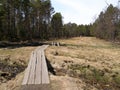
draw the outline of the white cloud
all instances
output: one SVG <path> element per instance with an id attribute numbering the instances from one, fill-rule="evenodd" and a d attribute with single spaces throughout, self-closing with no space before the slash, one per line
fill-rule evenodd
<path id="1" fill-rule="evenodd" d="M 89 11 L 87 10 L 91 11 L 90 8 L 86 7 L 87 6 L 83 3 L 77 0 L 55 0 L 58 2 L 66 6 L 67 7 L 71 8 L 70 9 L 71 11 L 71 9 L 75 11 Z"/>
<path id="2" fill-rule="evenodd" d="M 88 24 L 93 21 L 93 17 L 99 15 L 100 12 L 107 6 L 105 2 L 105 0 L 51 0 L 53 4 L 54 9 L 55 7 L 56 12 L 61 12 L 64 18 L 64 21 L 65 23 L 70 22 L 74 22 L 78 24 Z M 108 3 L 115 3 L 113 4 L 117 3 L 118 0 L 107 0 Z"/>
<path id="3" fill-rule="evenodd" d="M 67 10 L 62 10 L 61 12 L 64 18 L 64 22 L 66 23 L 71 21 L 72 22 L 81 23 L 79 22 L 87 23 L 87 22 L 89 18 L 89 23 L 90 21 L 89 17 L 88 19 L 87 17 L 92 14 L 93 10 L 88 7 L 85 7 L 87 6 L 83 3 L 81 3 L 76 0 L 55 0 L 59 3 L 60 3 L 68 8 Z M 83 18 L 87 18 L 87 20 L 85 19 Z M 62 8 L 62 7 L 63 6 L 59 7 Z"/>

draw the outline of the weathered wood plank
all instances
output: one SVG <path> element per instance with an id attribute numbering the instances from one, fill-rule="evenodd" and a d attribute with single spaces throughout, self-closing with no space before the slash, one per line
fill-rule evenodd
<path id="1" fill-rule="evenodd" d="M 22 85 L 23 85 L 27 84 L 29 77 L 31 66 L 33 58 L 33 53 L 32 51 L 30 58 L 28 66 L 26 70 L 25 71 L 24 79 L 23 80 Z"/>
<path id="2" fill-rule="evenodd" d="M 37 59 L 36 66 L 35 79 L 35 84 L 41 84 L 42 78 L 41 80 L 42 76 L 41 77 L 42 73 L 41 75 L 42 71 L 42 68 L 41 63 L 42 65 L 41 58 L 41 51 L 39 49 L 37 52 Z"/>
<path id="3" fill-rule="evenodd" d="M 44 50 L 50 45 L 43 45 L 41 49 Z"/>
<path id="4" fill-rule="evenodd" d="M 36 66 L 35 68 L 36 64 L 36 52 L 34 52 L 33 56 L 33 60 L 32 61 L 30 73 L 28 81 L 28 84 L 34 84 L 35 80 L 35 74 Z"/>
<path id="5" fill-rule="evenodd" d="M 49 83 L 50 83 L 48 74 L 47 65 L 45 58 L 44 50 L 48 47 L 48 45 L 44 45 L 40 47 L 37 48 L 37 50 L 36 48 L 34 52 L 32 52 L 28 66 L 26 70 L 25 75 L 23 81 L 21 90 L 50 90 L 50 86 Z"/>
<path id="6" fill-rule="evenodd" d="M 42 51 L 41 56 L 42 54 L 42 60 L 41 58 L 42 62 L 41 60 L 42 64 L 42 84 L 49 84 L 50 83 L 48 74 L 47 65 L 45 58 L 44 51 L 42 49 L 41 53 Z"/>

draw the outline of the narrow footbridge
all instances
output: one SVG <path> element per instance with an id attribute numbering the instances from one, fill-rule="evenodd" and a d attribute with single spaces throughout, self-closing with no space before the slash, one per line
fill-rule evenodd
<path id="1" fill-rule="evenodd" d="M 21 87 L 21 90 L 50 90 L 50 84 L 49 86 L 50 82 L 48 72 L 47 65 L 45 57 L 44 51 L 48 46 L 49 45 L 44 45 L 39 47 L 31 53 L 31 55 L 28 66 L 26 69 L 25 73 Z"/>

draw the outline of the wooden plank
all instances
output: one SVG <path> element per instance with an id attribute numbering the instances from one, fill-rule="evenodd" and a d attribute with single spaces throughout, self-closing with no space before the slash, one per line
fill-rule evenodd
<path id="1" fill-rule="evenodd" d="M 45 58 L 44 50 L 48 47 L 48 45 L 44 45 L 40 47 L 39 47 L 36 49 L 35 50 L 31 55 L 29 63 L 25 73 L 24 79 L 23 81 L 21 90 L 50 90 L 50 86 L 49 83 L 50 83 L 48 74 L 47 65 Z"/>
<path id="2" fill-rule="evenodd" d="M 45 45 L 44 51 L 48 46 L 50 45 Z"/>
<path id="3" fill-rule="evenodd" d="M 35 80 L 35 72 L 36 66 L 35 68 L 36 64 L 36 52 L 34 52 L 33 57 L 33 58 L 31 66 L 30 75 L 29 74 L 28 84 L 34 84 Z"/>
<path id="4" fill-rule="evenodd" d="M 47 65 L 45 58 L 44 52 L 45 51 L 41 50 L 42 60 L 41 58 L 42 62 L 41 60 L 42 64 L 42 84 L 49 84 L 50 83 L 48 74 Z"/>
<path id="5" fill-rule="evenodd" d="M 39 49 L 37 52 L 37 60 L 36 65 L 35 78 L 35 84 L 41 84 L 42 78 L 41 80 L 42 75 L 41 77 L 42 70 L 41 66 L 42 68 L 41 63 L 42 63 L 41 60 L 41 51 Z"/>
<path id="6" fill-rule="evenodd" d="M 30 58 L 28 66 L 26 70 L 25 69 L 25 73 L 22 84 L 23 85 L 27 84 L 29 76 L 30 71 L 33 58 L 33 53 L 32 51 Z"/>
<path id="7" fill-rule="evenodd" d="M 39 46 L 33 51 L 36 52 L 42 48 L 43 47 Z"/>
<path id="8" fill-rule="evenodd" d="M 42 48 L 42 50 L 44 50 L 50 45 L 43 45 Z"/>

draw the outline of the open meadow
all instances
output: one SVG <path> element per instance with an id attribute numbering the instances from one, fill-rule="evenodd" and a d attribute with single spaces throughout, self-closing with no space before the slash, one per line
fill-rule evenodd
<path id="1" fill-rule="evenodd" d="M 50 78 L 50 82 L 52 90 L 120 90 L 120 45 L 110 42 L 98 39 L 94 37 L 74 37 L 76 38 L 62 39 L 56 40 L 53 42 L 60 42 L 60 46 L 49 46 L 46 50 L 46 58 L 48 65 L 49 72 Z M 19 90 L 23 79 L 24 73 L 24 71 L 27 67 L 31 52 L 37 47 L 17 47 L 15 48 L 0 48 L 0 90 Z M 51 40 L 47 42 L 51 43 Z"/>
<path id="2" fill-rule="evenodd" d="M 20 90 L 20 88 L 23 78 L 24 74 L 24 70 L 25 70 L 29 61 L 29 59 L 31 52 L 36 48 L 34 47 L 10 47 L 6 48 L 0 48 L 0 90 Z"/>
<path id="3" fill-rule="evenodd" d="M 111 42 L 106 41 L 98 39 L 94 37 L 76 37 L 76 38 L 57 40 L 56 41 L 56 42 L 60 42 L 61 46 L 59 47 L 54 46 L 50 46 L 46 51 L 47 58 L 50 62 L 55 71 L 54 74 L 56 75 L 51 75 L 51 82 L 53 82 L 52 84 L 55 90 L 120 90 L 120 45 L 111 43 Z"/>

